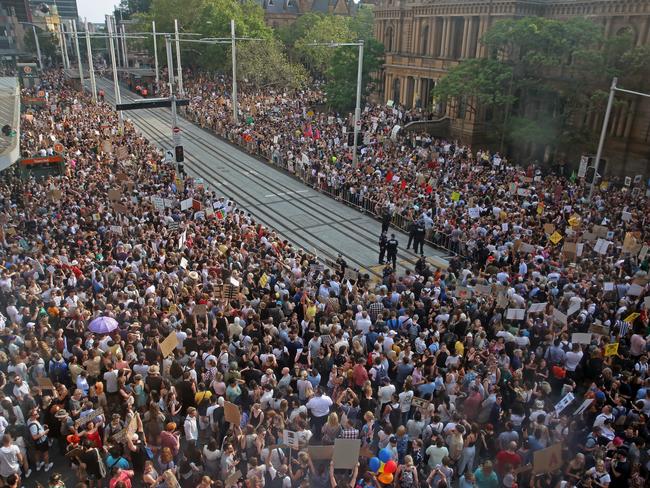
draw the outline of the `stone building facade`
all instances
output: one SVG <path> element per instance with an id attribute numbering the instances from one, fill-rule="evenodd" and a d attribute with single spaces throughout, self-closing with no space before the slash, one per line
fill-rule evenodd
<path id="1" fill-rule="evenodd" d="M 267 24 L 275 28 L 292 24 L 299 16 L 310 12 L 328 14 L 349 16 L 354 14 L 356 10 L 356 4 L 351 0 L 256 0 L 263 9 L 265 13 L 265 20 Z"/>
<path id="2" fill-rule="evenodd" d="M 497 20 L 536 16 L 558 19 L 577 17 L 590 18 L 604 26 L 606 35 L 613 35 L 624 29 L 631 29 L 637 46 L 650 44 L 650 0 L 379 0 L 374 8 L 376 36 L 385 46 L 385 64 L 381 76 L 379 97 L 385 102 L 392 100 L 409 108 L 418 107 L 451 118 L 451 134 L 467 140 L 481 140 L 483 115 L 480 110 L 474 115 L 468 111 L 460 114 L 466 119 L 460 120 L 458 107 L 451 104 L 444 107 L 434 105 L 430 94 L 436 83 L 452 67 L 464 59 L 487 56 L 486 48 L 478 41 Z M 650 98 L 622 96 L 623 103 L 614 108 L 609 129 L 607 151 L 608 171 L 650 173 L 647 162 L 650 158 Z M 602 115 L 592 115 L 579 123 L 588 125 L 598 132 L 602 124 Z"/>

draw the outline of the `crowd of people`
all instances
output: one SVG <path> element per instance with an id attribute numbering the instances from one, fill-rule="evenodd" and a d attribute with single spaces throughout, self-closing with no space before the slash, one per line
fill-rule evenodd
<path id="1" fill-rule="evenodd" d="M 312 255 L 291 245 L 230 201 L 180 172 L 128 122 L 121 124 L 112 108 L 66 86 L 61 71 L 51 71 L 41 79 L 48 103 L 22 115 L 21 150 L 24 156 L 52 154 L 57 143 L 65 146 L 66 174 L 38 180 L 21 178 L 15 170 L 5 170 L 0 181 L 2 237 L 0 279 L 0 476 L 4 486 L 19 488 L 45 471 L 51 487 L 63 487 L 71 471 L 81 487 L 316 487 L 550 488 L 647 486 L 650 457 L 649 305 L 647 230 L 648 199 L 633 186 L 600 191 L 589 202 L 582 183 L 517 168 L 498 156 L 429 137 L 412 140 L 391 136 L 400 108 L 368 107 L 363 123 L 374 130 L 363 147 L 358 168 L 353 168 L 336 115 L 310 114 L 318 92 L 263 95 L 247 89 L 241 95 L 241 124 L 230 122 L 225 80 L 185 79 L 193 100 L 188 113 L 202 124 L 233 135 L 297 165 L 305 163 L 316 180 L 375 197 L 385 215 L 402 214 L 433 232 L 448 232 L 472 251 L 451 259 L 447 269 L 432 269 L 423 258 L 401 275 L 388 266 L 381 281 L 343 269 L 323 269 Z M 340 469 L 330 457 L 338 439 L 360 439 L 360 455 L 352 469 Z"/>

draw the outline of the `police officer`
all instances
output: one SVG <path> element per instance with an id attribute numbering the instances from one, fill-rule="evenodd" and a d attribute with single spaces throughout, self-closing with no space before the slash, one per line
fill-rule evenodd
<path id="1" fill-rule="evenodd" d="M 418 245 L 420 250 L 419 252 L 422 256 L 423 252 L 423 248 L 425 237 L 426 227 L 423 219 L 419 219 L 416 223 L 414 233 L 414 251 L 417 255 L 418 251 Z"/>
<path id="2" fill-rule="evenodd" d="M 384 264 L 385 260 L 386 247 L 387 241 L 387 237 L 386 232 L 382 232 L 379 239 L 379 264 Z"/>
<path id="3" fill-rule="evenodd" d="M 383 209 L 382 218 L 382 233 L 386 233 L 388 231 L 392 218 L 392 214 L 390 210 L 390 207 L 388 205 Z"/>
<path id="4" fill-rule="evenodd" d="M 339 273 L 341 277 L 344 276 L 346 268 L 347 268 L 347 263 L 340 253 L 339 253 L 337 258 L 336 261 L 336 265 L 337 263 L 339 269 Z"/>
<path id="5" fill-rule="evenodd" d="M 395 234 L 391 234 L 391 238 L 387 241 L 386 246 L 387 258 L 390 263 L 392 260 L 392 264 L 394 271 L 396 268 L 396 262 L 398 246 L 398 242 L 396 238 L 395 239 Z"/>
<path id="6" fill-rule="evenodd" d="M 412 221 L 408 228 L 409 232 L 409 236 L 407 245 L 406 250 L 410 249 L 412 244 L 414 244 L 414 251 L 418 252 L 417 251 L 417 242 L 416 237 L 417 223 L 414 221 Z M 415 243 L 414 242 L 415 239 Z"/>

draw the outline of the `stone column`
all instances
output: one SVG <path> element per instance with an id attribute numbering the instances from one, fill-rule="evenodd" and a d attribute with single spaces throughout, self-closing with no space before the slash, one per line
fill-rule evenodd
<path id="1" fill-rule="evenodd" d="M 446 47 L 446 41 L 447 33 L 449 29 L 449 17 L 445 17 L 443 20 L 441 40 L 439 48 L 439 56 L 442 58 L 446 57 L 447 54 L 445 49 Z"/>
<path id="2" fill-rule="evenodd" d="M 445 46 L 444 51 L 447 58 L 451 57 L 451 44 L 453 36 L 454 30 L 454 26 L 453 17 L 449 17 L 446 19 L 448 26 L 445 36 Z"/>
<path id="3" fill-rule="evenodd" d="M 414 83 L 414 87 L 413 106 L 416 107 L 421 107 L 422 105 L 421 88 L 421 78 L 417 77 L 416 77 Z"/>
<path id="4" fill-rule="evenodd" d="M 462 40 L 461 51 L 460 58 L 467 58 L 467 52 L 469 41 L 470 21 L 470 17 L 465 17 L 463 24 L 463 33 Z"/>
<path id="5" fill-rule="evenodd" d="M 385 102 L 386 102 L 391 99 L 392 99 L 392 79 L 393 77 L 391 73 L 386 73 L 385 78 L 384 103 Z"/>
<path id="6" fill-rule="evenodd" d="M 413 22 L 412 39 L 411 52 L 416 55 L 420 54 L 420 36 L 421 28 L 420 19 L 414 17 Z"/>
<path id="7" fill-rule="evenodd" d="M 399 103 L 402 105 L 406 105 L 407 85 L 407 78 L 405 77 L 400 77 L 400 96 Z"/>
<path id="8" fill-rule="evenodd" d="M 428 41 L 427 45 L 425 49 L 425 55 L 429 55 L 432 57 L 437 57 L 439 54 L 439 49 L 438 52 L 435 48 L 434 43 L 436 33 L 435 32 L 436 25 L 435 18 L 430 18 L 428 22 L 429 22 L 429 30 Z"/>

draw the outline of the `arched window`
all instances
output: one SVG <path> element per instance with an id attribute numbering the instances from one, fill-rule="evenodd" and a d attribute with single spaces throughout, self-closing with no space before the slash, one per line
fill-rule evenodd
<path id="1" fill-rule="evenodd" d="M 421 32 L 420 41 L 420 46 L 419 53 L 423 55 L 427 55 L 428 48 L 429 30 L 429 26 L 425 25 Z"/>
<path id="2" fill-rule="evenodd" d="M 390 25 L 386 30 L 384 41 L 384 45 L 386 50 L 386 52 L 392 52 L 393 50 L 393 29 Z"/>

